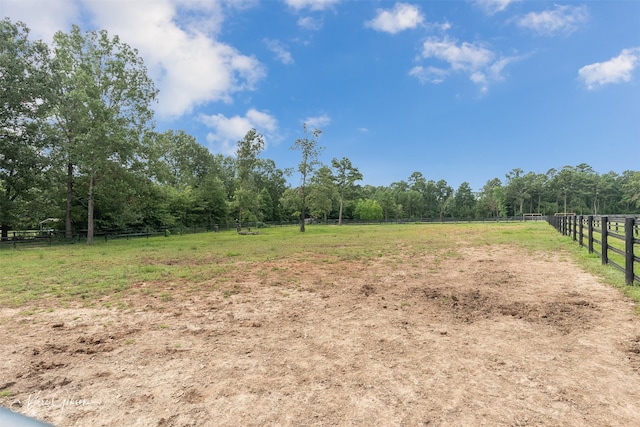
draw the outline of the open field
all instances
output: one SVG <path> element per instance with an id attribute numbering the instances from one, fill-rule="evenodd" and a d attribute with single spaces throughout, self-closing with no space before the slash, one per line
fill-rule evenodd
<path id="1" fill-rule="evenodd" d="M 620 273 L 604 268 L 545 223 L 460 225 L 312 226 L 302 235 L 294 227 L 262 230 L 259 236 L 239 236 L 234 233 L 204 234 L 35 249 L 0 250 L 0 404 L 61 426 L 77 426 L 400 425 L 613 425 L 640 425 L 640 319 L 635 303 L 612 285 L 624 282 Z"/>

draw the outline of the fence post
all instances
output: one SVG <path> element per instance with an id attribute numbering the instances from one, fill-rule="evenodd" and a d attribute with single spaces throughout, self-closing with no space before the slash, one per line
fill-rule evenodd
<path id="1" fill-rule="evenodd" d="M 584 227 L 583 224 L 583 215 L 580 215 L 579 218 L 579 245 L 580 247 L 584 247 L 583 236 L 584 233 L 583 232 Z"/>
<path id="2" fill-rule="evenodd" d="M 601 239 L 602 245 L 601 256 L 602 264 L 604 265 L 608 264 L 608 216 L 601 216 Z"/>
<path id="3" fill-rule="evenodd" d="M 572 217 L 572 240 L 575 241 L 577 240 L 577 217 L 578 216 L 574 215 Z"/>
<path id="4" fill-rule="evenodd" d="M 587 226 L 588 232 L 588 253 L 593 253 L 593 215 L 589 215 L 587 218 L 587 222 L 588 222 Z"/>
<path id="5" fill-rule="evenodd" d="M 635 220 L 633 217 L 626 217 L 625 220 L 625 277 L 627 285 L 633 285 L 634 279 L 634 237 L 633 233 Z"/>

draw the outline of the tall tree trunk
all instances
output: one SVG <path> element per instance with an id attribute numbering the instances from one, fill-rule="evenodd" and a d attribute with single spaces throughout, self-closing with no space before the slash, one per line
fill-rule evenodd
<path id="1" fill-rule="evenodd" d="M 343 198 L 343 193 L 341 193 L 340 198 L 339 215 L 339 225 L 343 224 L 342 223 L 343 204 L 344 196 Z"/>
<path id="2" fill-rule="evenodd" d="M 5 218 L 1 221 L 3 221 L 0 225 L 0 240 L 8 240 L 8 236 L 9 226 L 6 222 L 5 224 L 6 218 Z M 6 200 L 10 200 L 10 190 L 8 186 L 7 187 L 5 191 L 5 198 Z"/>
<path id="3" fill-rule="evenodd" d="M 300 228 L 300 232 L 305 232 L 305 216 L 306 212 L 305 199 L 305 187 L 303 182 L 302 191 L 302 200 L 301 217 Z"/>
<path id="4" fill-rule="evenodd" d="M 95 171 L 92 170 L 89 175 L 89 189 L 88 193 L 87 216 L 87 244 L 92 244 L 94 239 L 94 195 L 95 175 Z"/>
<path id="5" fill-rule="evenodd" d="M 66 198 L 65 221 L 65 238 L 70 239 L 73 237 L 72 232 L 72 221 L 71 212 L 73 196 L 73 164 L 68 162 L 67 167 L 67 191 Z"/>

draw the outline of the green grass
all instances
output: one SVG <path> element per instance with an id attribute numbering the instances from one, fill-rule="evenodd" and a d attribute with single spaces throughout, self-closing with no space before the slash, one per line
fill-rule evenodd
<path id="1" fill-rule="evenodd" d="M 281 268 L 266 263 L 283 259 L 297 260 L 324 265 L 341 262 L 369 263 L 381 260 L 392 265 L 428 255 L 433 257 L 436 267 L 443 259 L 461 257 L 458 248 L 462 245 L 483 247 L 490 253 L 492 245 L 511 244 L 531 253 L 561 251 L 607 283 L 620 289 L 640 302 L 640 287 L 625 287 L 623 274 L 610 267 L 602 267 L 599 259 L 543 222 L 519 223 L 423 224 L 344 226 L 308 226 L 306 233 L 300 233 L 296 227 L 270 228 L 261 230 L 259 235 L 241 236 L 231 232 L 178 235 L 145 239 L 98 242 L 90 246 L 80 244 L 34 248 L 0 249 L 0 305 L 21 307 L 46 299 L 58 299 L 60 307 L 72 302 L 92 306 L 102 297 L 124 295 L 132 285 L 144 283 L 162 283 L 162 289 L 142 288 L 141 292 L 157 297 L 164 303 L 172 302 L 173 296 L 167 289 L 196 289 L 203 283 L 224 283 L 237 269 L 254 268 L 259 279 L 266 279 L 269 272 Z M 226 297 L 241 292 L 240 288 L 232 287 L 221 291 Z M 120 309 L 126 305 L 114 303 Z"/>

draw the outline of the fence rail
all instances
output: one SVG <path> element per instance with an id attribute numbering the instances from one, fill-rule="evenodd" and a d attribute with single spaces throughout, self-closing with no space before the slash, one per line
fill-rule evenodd
<path id="1" fill-rule="evenodd" d="M 637 247 L 640 243 L 639 235 L 640 231 L 640 217 L 628 216 L 563 215 L 548 216 L 547 221 L 562 234 L 570 237 L 582 247 L 587 247 L 589 252 L 600 256 L 603 265 L 609 265 L 617 269 L 625 274 L 625 281 L 627 285 L 640 284 L 640 277 L 635 272 L 635 265 L 640 263 L 640 251 Z"/>
<path id="2" fill-rule="evenodd" d="M 3 246 L 11 246 L 15 248 L 19 245 L 31 245 L 35 246 L 46 245 L 50 245 L 56 238 L 55 233 L 50 231 L 39 231 L 29 230 L 27 231 L 13 231 L 5 238 L 0 239 L 0 248 Z"/>
<path id="3" fill-rule="evenodd" d="M 207 226 L 181 226 L 153 228 L 149 227 L 128 229 L 98 229 L 94 234 L 95 239 L 111 240 L 125 238 L 145 237 L 174 234 L 192 234 L 206 232 L 233 231 L 237 230 L 237 223 L 229 221 L 221 223 L 214 223 Z M 59 243 L 71 243 L 83 241 L 87 236 L 87 230 L 74 230 L 71 238 L 65 238 L 64 231 L 50 229 L 48 230 L 26 230 L 10 231 L 6 238 L 0 238 L 0 247 L 4 246 L 31 245 Z M 548 217 L 539 215 L 527 214 L 523 216 L 479 218 L 460 218 L 454 217 L 432 218 L 401 218 L 382 220 L 371 220 L 343 219 L 343 225 L 434 223 L 508 222 L 531 221 L 545 221 Z M 293 220 L 279 221 L 247 221 L 242 223 L 243 229 L 278 227 L 299 227 L 299 220 Z M 318 219 L 310 218 L 307 224 L 332 225 L 338 224 L 338 219 L 330 219 L 326 222 Z"/>
<path id="4" fill-rule="evenodd" d="M 149 227 L 132 229 L 97 230 L 94 234 L 94 238 L 106 241 L 118 239 L 148 238 L 155 236 L 166 236 L 176 234 L 191 234 L 207 232 L 236 231 L 238 225 L 232 222 L 217 223 L 206 226 L 190 227 L 182 226 L 154 228 Z M 61 244 L 71 244 L 84 241 L 87 236 L 87 230 L 74 230 L 71 238 L 66 238 L 63 230 L 22 230 L 20 231 L 10 231 L 6 238 L 0 238 L 0 248 L 34 247 Z M 526 214 L 522 216 L 478 218 L 458 218 L 454 217 L 432 218 L 411 218 L 368 221 L 364 220 L 343 219 L 343 225 L 427 224 L 432 223 L 446 224 L 457 223 L 484 223 L 534 221 L 547 221 L 547 216 Z M 288 221 L 278 221 L 260 222 L 252 221 L 243 223 L 243 230 L 257 229 L 275 227 L 299 227 L 299 220 L 290 220 Z M 309 220 L 309 224 L 328 225 L 337 225 L 339 220 L 331 219 L 326 222 L 317 219 Z"/>

